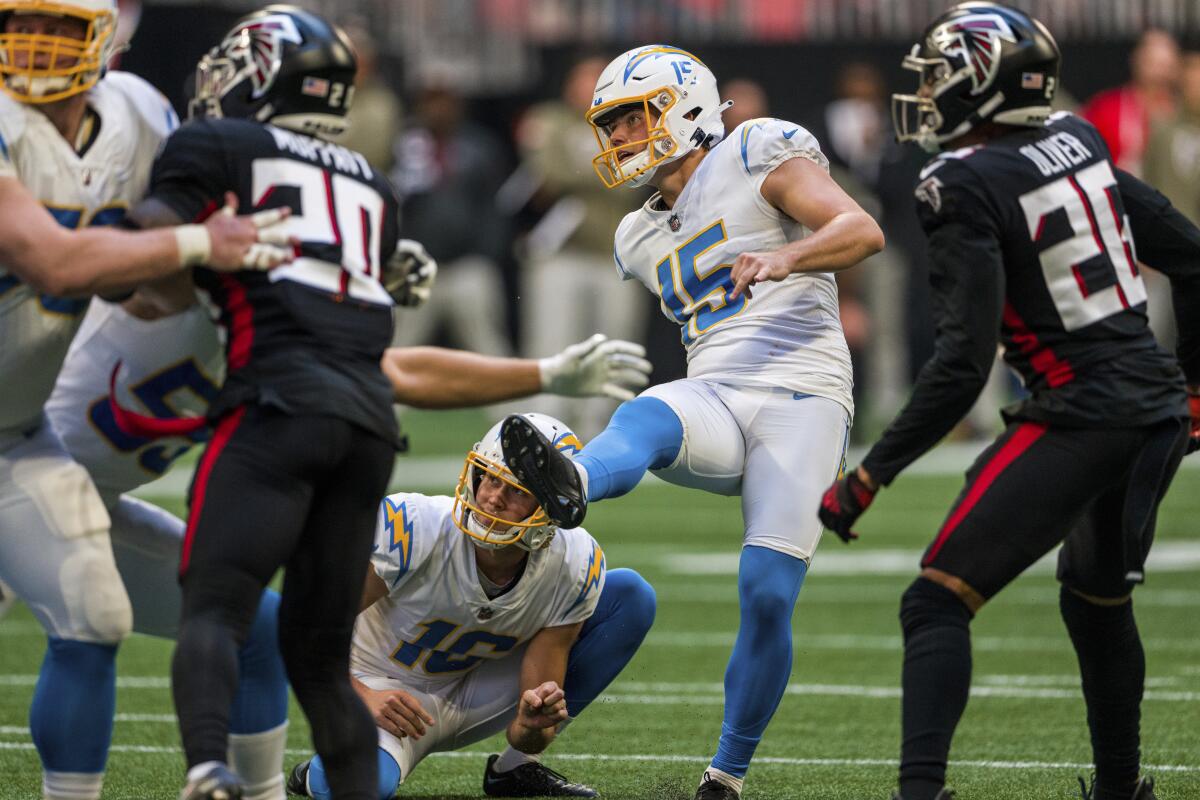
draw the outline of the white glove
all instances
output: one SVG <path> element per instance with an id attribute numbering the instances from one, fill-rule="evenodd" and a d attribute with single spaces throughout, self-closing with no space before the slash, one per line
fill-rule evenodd
<path id="1" fill-rule="evenodd" d="M 396 304 L 407 307 L 417 307 L 428 301 L 438 270 L 437 263 L 421 244 L 415 240 L 399 239 L 394 253 L 385 266 L 383 274 L 384 285 Z"/>
<path id="2" fill-rule="evenodd" d="M 621 340 L 609 340 L 602 334 L 597 333 L 585 341 L 569 346 L 559 354 L 542 359 L 538 362 L 543 392 L 569 396 L 606 396 L 623 401 L 635 398 L 635 391 L 648 385 L 652 365 L 645 358 L 645 348 L 639 344 Z"/>

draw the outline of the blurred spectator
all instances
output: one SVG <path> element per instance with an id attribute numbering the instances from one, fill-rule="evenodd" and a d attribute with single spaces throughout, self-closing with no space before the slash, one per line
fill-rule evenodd
<path id="1" fill-rule="evenodd" d="M 852 61 L 841 68 L 835 82 L 836 97 L 818 113 L 813 128 L 830 163 L 831 174 L 850 195 L 880 222 L 888 239 L 887 248 L 858 267 L 838 275 L 841 320 L 854 365 L 856 401 L 860 406 L 861 434 L 868 438 L 875 434 L 869 421 L 874 417 L 887 418 L 904 397 L 909 384 L 905 346 L 905 285 L 910 280 L 924 280 L 923 275 L 913 279 L 905 249 L 891 240 L 890 224 L 898 209 L 906 225 L 912 215 L 912 182 L 907 171 L 897 181 L 890 158 L 904 155 L 892 141 L 888 101 L 882 75 L 875 65 Z"/>
<path id="2" fill-rule="evenodd" d="M 393 145 L 401 128 L 401 104 L 394 91 L 379 74 L 377 48 L 369 30 L 362 21 L 348 23 L 344 28 L 351 39 L 357 59 L 358 67 L 353 105 L 347 116 L 348 130 L 335 141 L 362 154 L 372 166 L 384 172 L 390 171 L 394 165 Z"/>
<path id="3" fill-rule="evenodd" d="M 1136 175 L 1142 174 L 1142 160 L 1151 132 L 1152 125 L 1170 118 L 1175 111 L 1175 94 L 1180 68 L 1178 44 L 1169 33 L 1159 30 L 1149 30 L 1143 34 L 1130 58 L 1131 80 L 1125 85 L 1101 92 L 1090 99 L 1080 111 L 1081 115 L 1097 127 L 1107 143 L 1114 161 L 1120 167 Z"/>
<path id="4" fill-rule="evenodd" d="M 1175 117 L 1161 125 L 1152 135 L 1144 161 L 1144 178 L 1165 194 L 1177 208 L 1195 223 L 1200 223 L 1200 51 L 1192 51 L 1184 54 L 1180 80 L 1179 108 Z"/>
<path id="5" fill-rule="evenodd" d="M 544 213 L 526 238 L 521 298 L 523 346 L 531 357 L 552 353 L 595 332 L 634 341 L 642 340 L 646 319 L 646 304 L 640 289 L 621 280 L 613 261 L 613 234 L 622 217 L 644 200 L 644 194 L 626 188 L 606 189 L 593 170 L 592 159 L 599 151 L 596 137 L 582 115 L 591 105 L 595 84 L 607 61 L 599 58 L 587 58 L 575 64 L 565 76 L 561 98 L 532 107 L 521 121 L 516 135 L 526 170 L 537 189 L 532 202 Z M 546 397 L 538 409 L 564 420 L 585 438 L 601 429 L 616 404 L 600 398 L 583 402 Z"/>
<path id="6" fill-rule="evenodd" d="M 402 347 L 431 342 L 440 323 L 446 323 L 445 333 L 455 346 L 491 355 L 508 355 L 511 351 L 506 322 L 506 293 L 499 264 L 509 246 L 508 224 L 495 205 L 496 192 L 507 172 L 503 147 L 489 131 L 464 119 L 463 99 L 449 88 L 428 88 L 416 100 L 413 123 L 396 140 L 393 179 L 402 198 L 401 235 L 421 242 L 439 263 L 438 279 L 430 301 L 418 309 L 398 310 L 395 342 Z"/>
<path id="7" fill-rule="evenodd" d="M 733 105 L 722 114 L 726 135 L 743 122 L 753 119 L 768 116 L 768 103 L 766 94 L 760 84 L 748 79 L 733 79 L 719 86 L 721 99 L 733 101 Z"/>

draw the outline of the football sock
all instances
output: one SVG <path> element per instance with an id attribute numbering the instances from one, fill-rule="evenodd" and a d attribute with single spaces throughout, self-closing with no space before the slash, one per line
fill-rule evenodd
<path id="1" fill-rule="evenodd" d="M 574 459 L 585 472 L 588 501 L 623 495 L 634 488 L 647 470 L 667 467 L 676 459 L 683 441 L 682 423 L 668 405 L 654 397 L 639 397 L 620 405 L 605 430 L 591 440 Z"/>
<path id="2" fill-rule="evenodd" d="M 808 566 L 803 560 L 764 547 L 746 546 L 741 552 L 738 582 L 740 617 L 739 629 L 725 675 L 725 713 L 720 740 L 711 768 L 728 776 L 744 778 L 757 745 L 782 698 L 790 675 L 792 660 L 791 616 Z"/>
<path id="3" fill-rule="evenodd" d="M 44 771 L 44 790 L 47 798 L 81 800 L 98 797 L 111 738 L 115 705 L 115 665 L 117 646 L 49 637 L 30 711 L 31 736 L 41 758 Z"/>
<path id="4" fill-rule="evenodd" d="M 525 763 L 535 763 L 540 762 L 540 754 L 528 754 L 517 750 L 509 745 L 499 756 L 493 765 L 494 771 L 500 773 L 508 772 Z"/>
<path id="5" fill-rule="evenodd" d="M 970 611 L 954 592 L 927 579 L 918 578 L 903 595 L 900 614 L 905 646 L 902 674 L 902 739 L 899 777 L 900 791 L 905 800 L 933 800 L 944 785 L 947 759 L 953 734 L 968 700 L 972 666 L 970 646 Z"/>
<path id="6" fill-rule="evenodd" d="M 43 800 L 99 800 L 103 781 L 103 773 L 70 773 L 46 771 L 43 774 Z"/>
<path id="7" fill-rule="evenodd" d="M 734 790 L 740 796 L 744 783 L 744 778 L 731 775 L 711 765 L 702 773 L 701 784 L 709 780 L 714 780 Z"/>
<path id="8" fill-rule="evenodd" d="M 564 684 L 569 716 L 574 718 L 609 685 L 634 655 L 653 623 L 656 607 L 655 592 L 648 582 L 633 570 L 621 568 L 608 571 L 595 611 L 582 627 L 578 639 L 570 650 Z"/>
<path id="9" fill-rule="evenodd" d="M 271 730 L 246 734 L 230 733 L 229 738 L 229 766 L 245 781 L 244 800 L 281 800 L 285 797 L 282 767 L 286 744 L 288 725 L 286 721 Z"/>
<path id="10" fill-rule="evenodd" d="M 379 778 L 378 793 L 379 800 L 390 800 L 395 794 L 401 778 L 401 771 L 395 759 L 385 750 L 378 748 L 377 753 Z M 319 756 L 314 756 L 309 763 L 307 782 L 310 796 L 316 800 L 330 800 L 333 796 L 328 784 L 323 763 Z"/>
<path id="11" fill-rule="evenodd" d="M 278 610 L 281 596 L 273 590 L 265 590 L 260 599 L 258 609 L 246 642 L 238 651 L 238 685 L 231 710 L 229 729 L 232 734 L 254 734 L 275 729 L 287 722 L 288 692 L 286 672 L 278 644 Z M 282 759 L 277 768 L 282 770 Z"/>
<path id="12" fill-rule="evenodd" d="M 1133 613 L 1132 601 L 1113 606 L 1100 606 L 1087 601 L 1064 586 L 1060 591 L 1060 611 L 1078 657 L 1096 770 L 1094 800 L 1129 800 L 1136 786 L 1140 767 L 1140 710 L 1145 674 L 1145 656 Z"/>

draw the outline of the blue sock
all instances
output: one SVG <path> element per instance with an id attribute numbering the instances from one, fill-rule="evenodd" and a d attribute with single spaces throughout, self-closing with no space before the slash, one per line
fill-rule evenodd
<path id="1" fill-rule="evenodd" d="M 229 731 L 234 734 L 253 734 L 273 729 L 287 721 L 288 699 L 288 687 L 286 673 L 278 643 L 278 610 L 281 596 L 270 589 L 263 591 L 256 616 L 246 642 L 239 651 L 239 675 L 237 691 L 232 705 Z"/>
<path id="2" fill-rule="evenodd" d="M 570 651 L 564 685 L 569 715 L 574 718 L 611 683 L 633 656 L 652 625 L 656 609 L 656 596 L 653 588 L 634 570 L 621 568 L 609 570 L 595 613 L 584 623 L 577 640 Z"/>
<path id="3" fill-rule="evenodd" d="M 401 778 L 401 772 L 399 766 L 393 757 L 383 749 L 378 749 L 379 781 L 379 800 L 390 800 L 395 794 Z M 317 800 L 331 800 L 332 794 L 327 782 L 323 765 L 319 756 L 315 756 L 309 761 L 308 786 L 311 797 Z"/>
<path id="4" fill-rule="evenodd" d="M 678 416 L 662 401 L 652 397 L 640 397 L 622 404 L 614 414 L 605 430 L 591 440 L 575 458 L 588 472 L 588 501 L 623 495 L 635 487 L 647 469 L 662 468 L 670 465 L 677 456 L 683 440 L 683 428 Z"/>
<path id="5" fill-rule="evenodd" d="M 741 617 L 739 630 L 725 676 L 725 716 L 718 748 L 711 765 L 734 777 L 743 778 L 763 733 L 781 700 L 790 675 L 792 660 L 791 616 L 807 569 L 805 561 L 764 547 L 748 546 L 743 548 L 740 561 L 738 586 Z"/>
<path id="6" fill-rule="evenodd" d="M 51 636 L 41 668 L 30 711 L 31 734 L 45 770 L 53 772 L 84 773 L 91 774 L 103 772 L 111 739 L 115 704 L 115 658 L 118 646 L 55 638 Z"/>

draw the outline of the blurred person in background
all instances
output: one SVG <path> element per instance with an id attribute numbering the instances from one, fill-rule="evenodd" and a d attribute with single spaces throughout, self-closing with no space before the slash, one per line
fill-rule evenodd
<path id="1" fill-rule="evenodd" d="M 512 352 L 505 317 L 505 287 L 499 264 L 509 246 L 508 223 L 496 205 L 496 194 L 508 171 L 503 146 L 492 133 L 466 119 L 463 97 L 447 86 L 429 86 L 417 98 L 411 126 L 401 133 L 395 144 L 396 164 L 391 176 L 402 198 L 401 230 L 404 237 L 421 241 L 439 265 L 438 290 L 424 307 L 402 311 L 394 334 L 397 346 L 424 345 L 433 339 L 440 324 L 446 323 L 445 333 L 454 345 L 488 355 L 506 356 Z"/>
<path id="2" fill-rule="evenodd" d="M 1145 180 L 1159 189 L 1186 216 L 1194 223 L 1200 223 L 1200 48 L 1184 53 L 1180 75 L 1179 107 L 1175 116 L 1157 128 L 1151 138 L 1144 162 Z"/>
<path id="3" fill-rule="evenodd" d="M 723 95 L 734 104 L 721 116 L 727 135 L 744 122 L 767 116 L 769 104 L 766 92 L 760 84 L 750 79 L 740 78 L 731 80 L 723 84 Z"/>
<path id="4" fill-rule="evenodd" d="M 1080 109 L 1080 114 L 1098 129 L 1105 141 L 1117 166 L 1139 176 L 1142 172 L 1142 161 L 1153 124 L 1170 118 L 1174 114 L 1180 67 L 1179 48 L 1171 34 L 1161 30 L 1148 30 L 1142 35 L 1130 58 L 1131 78 L 1127 84 L 1097 93 Z"/>
<path id="5" fill-rule="evenodd" d="M 591 165 L 597 141 L 584 115 L 591 103 L 593 89 L 607 61 L 590 56 L 576 63 L 566 75 L 560 98 L 531 107 L 516 132 L 525 170 L 538 188 L 533 200 L 543 214 L 526 238 L 526 257 L 522 267 L 522 345 L 528 353 L 562 348 L 597 331 L 612 337 L 642 342 L 647 319 L 645 297 L 632 285 L 614 279 L 613 235 L 622 218 L 645 198 L 642 194 L 609 192 L 596 178 Z M 566 421 L 586 440 L 602 429 L 617 403 L 604 397 L 577 403 L 558 397 L 543 397 L 537 409 Z M 569 308 L 571 314 L 545 313 L 550 308 Z"/>
<path id="6" fill-rule="evenodd" d="M 1114 163 L 1136 176 L 1143 176 L 1143 163 L 1154 127 L 1173 118 L 1176 112 L 1176 101 L 1181 69 L 1179 46 L 1170 33 L 1152 29 L 1143 34 L 1130 58 L 1131 79 L 1128 84 L 1096 94 L 1079 112 L 1098 129 L 1110 150 Z M 1152 270 L 1144 270 L 1148 295 L 1147 313 L 1157 341 L 1171 348 L 1177 336 L 1169 285 L 1163 277 Z"/>
<path id="7" fill-rule="evenodd" d="M 336 141 L 343 146 L 362 154 L 373 167 L 387 173 L 396 165 L 392 146 L 401 130 L 402 108 L 399 98 L 379 72 L 377 47 L 366 21 L 360 19 L 350 23 L 345 29 L 354 47 L 358 63 L 353 105 L 347 116 L 348 128 Z"/>

